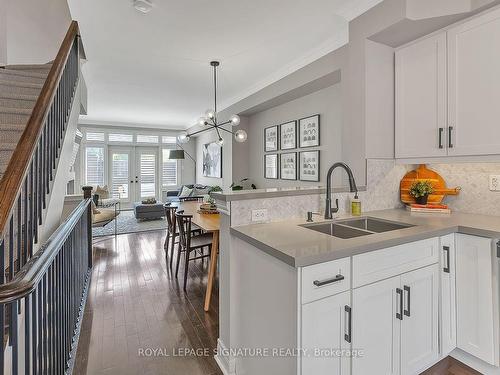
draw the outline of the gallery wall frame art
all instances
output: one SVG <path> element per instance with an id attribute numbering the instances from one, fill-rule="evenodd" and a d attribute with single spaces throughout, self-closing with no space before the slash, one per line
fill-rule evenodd
<path id="1" fill-rule="evenodd" d="M 320 153 L 319 149 L 314 151 L 303 151 L 299 153 L 299 179 L 302 181 L 320 182 Z"/>
<path id="2" fill-rule="evenodd" d="M 320 146 L 320 116 L 321 115 L 317 114 L 312 116 L 306 117 L 299 120 L 299 148 L 315 147 Z"/>
<path id="3" fill-rule="evenodd" d="M 278 150 L 279 142 L 279 129 L 278 125 L 274 125 L 276 126 L 271 126 L 264 129 L 264 151 L 267 152 L 277 151 Z"/>
<path id="4" fill-rule="evenodd" d="M 280 150 L 288 150 L 297 148 L 297 131 L 296 133 L 297 125 L 297 121 L 289 121 L 291 122 L 284 123 L 280 125 Z"/>
<path id="5" fill-rule="evenodd" d="M 267 179 L 278 179 L 278 162 L 279 164 L 278 154 L 268 154 L 264 155 L 264 177 Z"/>
<path id="6" fill-rule="evenodd" d="M 291 153 L 284 153 L 280 154 L 280 178 L 283 180 L 297 180 L 297 155 L 296 151 Z"/>

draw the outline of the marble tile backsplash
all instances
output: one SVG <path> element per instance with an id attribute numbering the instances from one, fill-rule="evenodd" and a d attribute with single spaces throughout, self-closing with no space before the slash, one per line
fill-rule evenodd
<path id="1" fill-rule="evenodd" d="M 452 187 L 460 186 L 462 189 L 458 196 L 450 196 L 446 197 L 444 203 L 448 204 L 452 210 L 467 213 L 472 213 L 490 215 L 500 215 L 500 192 L 493 192 L 489 190 L 489 176 L 492 174 L 500 174 L 500 163 L 457 163 L 453 164 L 429 164 L 428 167 L 436 171 L 444 178 L 448 187 Z"/>
<path id="2" fill-rule="evenodd" d="M 491 215 L 500 215 L 500 192 L 489 192 L 489 174 L 500 174 L 500 163 L 455 163 L 453 164 L 429 164 L 428 167 L 438 172 L 445 180 L 448 187 L 460 186 L 462 190 L 458 196 L 448 196 L 444 201 L 455 211 Z M 367 190 L 359 193 L 363 212 L 402 207 L 399 197 L 399 183 L 403 176 L 410 170 L 415 169 L 417 165 L 406 165 L 396 164 L 394 160 L 371 159 L 367 161 Z M 251 224 L 251 211 L 255 209 L 266 208 L 268 212 L 269 221 L 278 221 L 290 218 L 305 218 L 307 211 L 324 212 L 325 194 L 308 195 L 235 201 L 231 202 L 231 226 Z M 350 212 L 350 200 L 354 194 L 350 193 L 338 193 L 334 195 L 334 199 L 339 199 L 340 214 Z"/>

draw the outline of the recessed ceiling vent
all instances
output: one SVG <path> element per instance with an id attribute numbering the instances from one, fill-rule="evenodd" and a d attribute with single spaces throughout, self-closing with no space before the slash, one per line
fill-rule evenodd
<path id="1" fill-rule="evenodd" d="M 134 8 L 138 11 L 142 13 L 147 13 L 151 11 L 153 7 L 153 5 L 152 1 L 148 0 L 134 0 L 133 3 Z"/>

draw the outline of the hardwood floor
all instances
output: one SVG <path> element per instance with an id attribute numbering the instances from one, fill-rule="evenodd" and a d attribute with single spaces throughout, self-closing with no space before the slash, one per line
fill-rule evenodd
<path id="1" fill-rule="evenodd" d="M 422 373 L 421 375 L 482 375 L 481 373 L 474 370 L 469 367 L 461 362 L 451 357 L 447 357 L 435 365 L 431 368 Z"/>
<path id="2" fill-rule="evenodd" d="M 164 231 L 119 235 L 116 240 L 112 237 L 95 241 L 94 247 L 94 267 L 76 359 L 74 374 L 79 375 L 136 375 L 179 374 L 202 375 L 222 374 L 213 358 L 218 335 L 218 285 L 216 281 L 209 313 L 204 313 L 203 306 L 208 270 L 208 259 L 190 262 L 187 293 L 183 292 L 182 285 L 171 273 L 166 265 L 163 247 L 164 235 Z M 192 353 L 192 349 L 207 350 L 197 356 Z M 181 356 L 180 349 L 191 351 L 187 356 Z M 179 280 L 183 279 L 180 269 Z"/>

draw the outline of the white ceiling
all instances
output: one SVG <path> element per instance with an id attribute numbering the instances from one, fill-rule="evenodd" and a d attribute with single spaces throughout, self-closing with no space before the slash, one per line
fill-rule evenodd
<path id="1" fill-rule="evenodd" d="M 148 14 L 141 14 L 132 7 L 132 0 L 68 0 L 73 18 L 78 20 L 88 60 L 83 69 L 88 89 L 88 115 L 82 118 L 83 122 L 117 123 L 179 129 L 190 127 L 206 109 L 212 106 L 212 73 L 209 61 L 215 59 L 222 61 L 219 71 L 219 89 L 220 107 L 224 108 L 345 44 L 348 38 L 347 22 L 377 4 L 382 0 L 154 0 L 154 9 Z"/>

